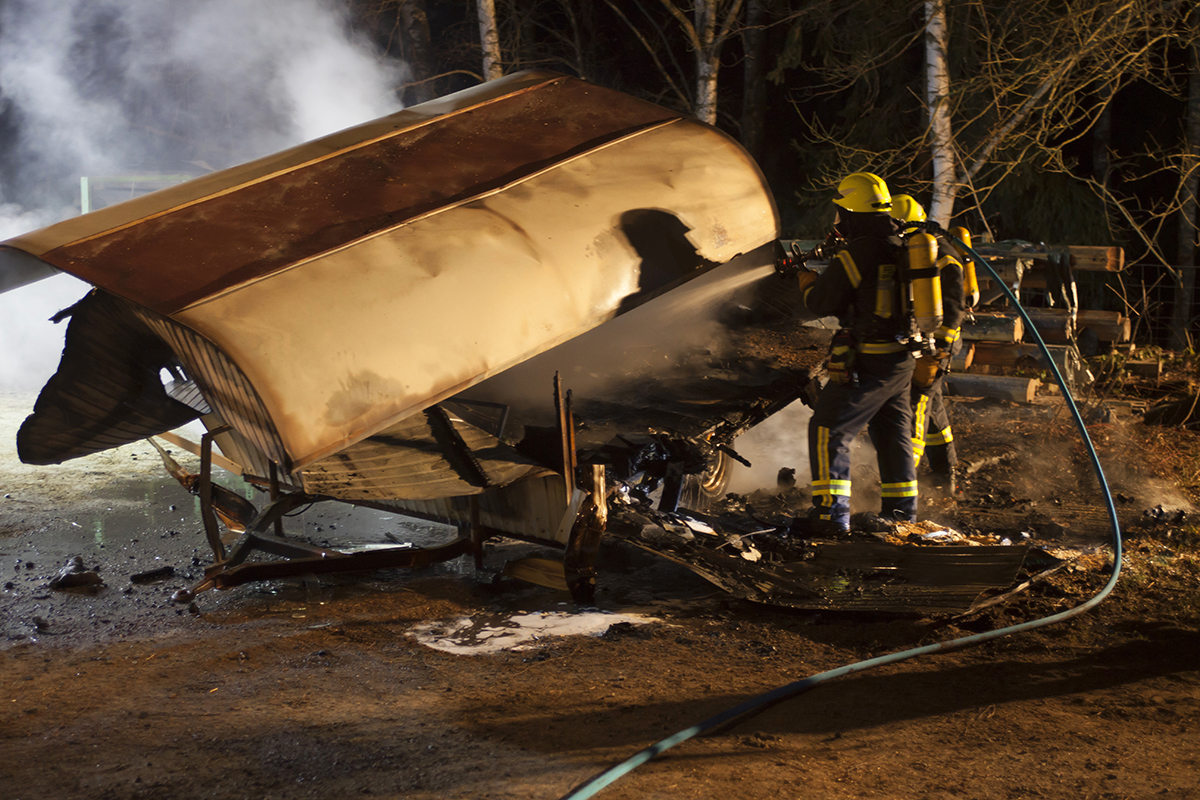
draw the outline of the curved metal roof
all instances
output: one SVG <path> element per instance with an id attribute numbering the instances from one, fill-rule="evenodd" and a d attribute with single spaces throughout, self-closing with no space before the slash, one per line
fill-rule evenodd
<path id="1" fill-rule="evenodd" d="M 0 244 L 14 255 L 32 256 L 198 333 L 228 358 L 256 393 L 294 469 L 316 462 L 520 361 L 524 361 L 779 235 L 777 213 L 761 172 L 735 141 L 709 126 L 633 97 L 551 72 L 515 74 L 273 155 L 66 221 Z"/>

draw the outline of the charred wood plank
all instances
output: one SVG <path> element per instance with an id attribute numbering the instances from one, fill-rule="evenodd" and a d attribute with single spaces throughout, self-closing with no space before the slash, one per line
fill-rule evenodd
<path id="1" fill-rule="evenodd" d="M 948 390 L 952 394 L 965 397 L 987 397 L 1023 403 L 1031 403 L 1041 382 L 1036 379 L 983 375 L 952 374 L 947 379 Z"/>
<path id="2" fill-rule="evenodd" d="M 1037 344 L 1029 343 L 1003 344 L 999 343 L 983 342 L 976 345 L 973 365 L 990 367 L 1047 366 L 1047 356 Z M 1075 348 L 1071 345 L 1047 345 L 1052 361 L 1061 370 L 1075 370 L 1078 360 Z"/>
<path id="3" fill-rule="evenodd" d="M 1074 245 L 1066 247 L 1071 268 L 1076 270 L 1118 272 L 1122 271 L 1125 265 L 1123 248 L 1112 246 L 1082 246 Z M 1048 248 L 1044 246 L 1024 245 L 1016 247 L 999 244 L 977 244 L 974 248 L 981 256 L 1005 259 L 1021 258 L 1033 260 L 1035 268 L 1045 268 L 1051 257 L 1051 250 L 1057 250 L 1061 248 Z"/>
<path id="4" fill-rule="evenodd" d="M 967 341 L 1020 342 L 1024 333 L 1024 325 L 1022 319 L 1016 316 L 994 313 L 985 313 L 977 312 L 972 317 L 965 321 L 962 327 L 962 338 Z"/>
<path id="5" fill-rule="evenodd" d="M 1066 344 L 1074 340 L 1076 330 L 1075 311 L 1057 308 L 1027 308 L 1025 310 L 1040 337 L 1046 344 Z"/>
<path id="6" fill-rule="evenodd" d="M 951 362 L 951 370 L 960 372 L 969 369 L 974 362 L 977 346 L 976 342 L 964 342 L 959 352 L 952 357 Z"/>
<path id="7" fill-rule="evenodd" d="M 1128 342 L 1131 337 L 1131 320 L 1119 312 L 1114 312 L 1098 310 L 1082 310 L 1077 311 L 1076 327 L 1081 332 L 1085 329 L 1089 329 L 1096 333 L 1098 340 L 1106 342 Z"/>

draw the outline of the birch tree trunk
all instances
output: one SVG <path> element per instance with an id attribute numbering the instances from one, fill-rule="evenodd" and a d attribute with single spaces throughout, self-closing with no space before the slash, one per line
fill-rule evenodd
<path id="1" fill-rule="evenodd" d="M 483 54 L 483 75 L 485 81 L 495 80 L 503 76 L 503 72 L 494 0 L 477 0 L 477 8 L 480 30 L 480 38 Z"/>
<path id="2" fill-rule="evenodd" d="M 676 0 L 660 0 L 663 7 L 679 24 L 695 56 L 696 72 L 695 97 L 692 103 L 692 113 L 697 119 L 715 125 L 717 117 L 718 77 L 721 50 L 726 40 L 736 29 L 744 0 L 694 0 L 691 20 Z M 652 48 L 643 40 L 656 62 L 660 63 Z M 608 0 L 609 6 L 617 10 L 612 0 Z"/>
<path id="3" fill-rule="evenodd" d="M 953 210 L 957 189 L 957 181 L 949 105 L 950 82 L 947 64 L 947 30 L 944 0 L 925 0 L 926 30 L 926 104 L 929 116 L 929 133 L 933 172 L 933 195 L 928 217 L 943 226 L 948 226 Z"/>
<path id="4" fill-rule="evenodd" d="M 709 124 L 715 124 L 717 116 L 717 81 L 719 61 L 719 47 L 714 46 L 717 20 L 716 0 L 697 0 L 694 7 L 694 28 L 697 41 L 696 56 L 697 76 L 694 109 L 694 117 Z"/>
<path id="5" fill-rule="evenodd" d="M 1178 237 L 1177 248 L 1178 284 L 1172 318 L 1172 336 L 1174 348 L 1182 349 L 1193 345 L 1189 332 L 1195 293 L 1195 258 L 1198 232 L 1197 225 L 1198 193 L 1200 189 L 1200 39 L 1190 46 L 1189 69 L 1189 87 L 1187 107 L 1186 150 L 1192 162 L 1192 169 L 1186 173 L 1182 188 L 1183 200 L 1178 217 Z M 1192 8 L 1191 20 L 1194 27 L 1200 21 L 1200 10 Z"/>

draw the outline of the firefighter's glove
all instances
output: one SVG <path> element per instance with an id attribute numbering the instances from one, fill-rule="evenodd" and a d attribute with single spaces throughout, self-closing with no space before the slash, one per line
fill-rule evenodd
<path id="1" fill-rule="evenodd" d="M 806 290 L 816 281 L 818 274 L 814 271 L 806 269 L 799 269 L 796 274 L 799 288 L 802 293 Z"/>
<path id="2" fill-rule="evenodd" d="M 953 338 L 946 336 L 935 334 L 933 340 L 937 356 L 941 358 L 951 358 L 961 347 L 961 340 L 956 337 Z"/>

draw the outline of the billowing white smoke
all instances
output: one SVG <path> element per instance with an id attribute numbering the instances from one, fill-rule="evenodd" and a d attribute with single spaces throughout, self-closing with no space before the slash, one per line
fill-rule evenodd
<path id="1" fill-rule="evenodd" d="M 399 107 L 395 89 L 404 81 L 403 65 L 382 59 L 369 43 L 353 34 L 343 12 L 329 0 L 0 0 L 0 241 L 80 213 L 79 177 L 151 172 L 195 174 L 232 165 L 396 111 Z M 64 329 L 46 322 L 48 315 L 83 296 L 85 285 L 71 278 L 57 277 L 0 296 L 0 391 L 37 389 L 56 368 Z"/>
<path id="2" fill-rule="evenodd" d="M 752 464 L 752 468 L 736 465 L 731 476 L 729 491 L 743 493 L 775 487 L 781 469 L 792 468 L 797 485 L 806 492 L 810 489 L 811 474 L 808 444 L 808 426 L 813 412 L 800 401 L 796 401 L 760 424 L 738 437 L 733 444 L 734 449 Z M 866 434 L 857 437 L 851 445 L 852 481 L 851 507 L 853 511 L 879 511 L 879 498 L 877 454 Z"/>

